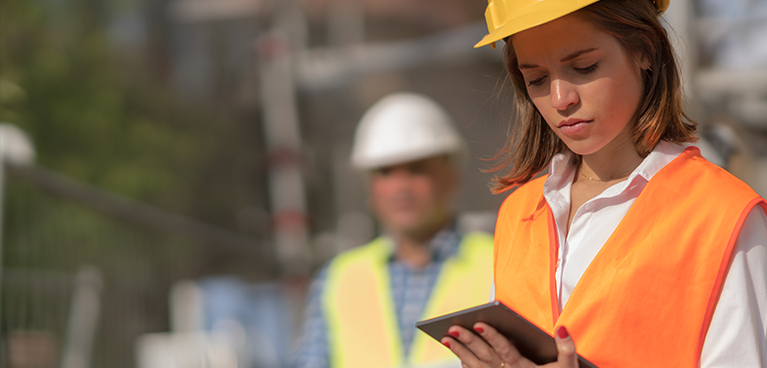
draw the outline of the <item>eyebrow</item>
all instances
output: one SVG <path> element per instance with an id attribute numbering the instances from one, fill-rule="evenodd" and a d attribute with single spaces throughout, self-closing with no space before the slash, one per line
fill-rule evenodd
<path id="1" fill-rule="evenodd" d="M 584 54 L 592 52 L 597 50 L 597 48 L 590 48 L 588 49 L 580 50 L 572 53 L 561 59 L 560 62 L 565 62 L 570 61 Z M 521 64 L 517 67 L 521 70 L 522 69 L 533 69 L 539 67 L 538 65 L 532 64 Z"/>

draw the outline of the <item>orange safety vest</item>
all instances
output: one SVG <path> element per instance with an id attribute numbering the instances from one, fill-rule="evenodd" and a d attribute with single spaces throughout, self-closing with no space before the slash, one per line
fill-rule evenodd
<path id="1" fill-rule="evenodd" d="M 408 358 L 404 357 L 399 328 L 392 298 L 387 265 L 393 249 L 385 238 L 379 238 L 368 244 L 351 250 L 336 257 L 329 265 L 323 296 L 323 307 L 328 327 L 330 368 L 390 368 L 406 366 L 412 367 L 457 360 L 450 350 L 421 331 L 416 330 Z M 464 234 L 457 254 L 444 263 L 423 312 L 422 319 L 430 318 L 485 303 L 489 300 L 492 281 L 492 235 L 477 232 Z"/>
<path id="2" fill-rule="evenodd" d="M 561 312 L 558 307 L 555 275 L 559 245 L 552 212 L 542 194 L 545 177 L 539 178 L 519 188 L 506 199 L 500 210 L 495 235 L 494 260 L 496 298 L 551 335 L 559 325 L 566 326 L 574 340 L 578 353 L 601 368 L 618 367 L 697 367 L 703 343 L 727 273 L 732 251 L 745 218 L 754 206 L 759 205 L 767 212 L 767 203 L 744 183 L 701 157 L 697 148 L 690 147 L 653 177 L 584 273 Z"/>

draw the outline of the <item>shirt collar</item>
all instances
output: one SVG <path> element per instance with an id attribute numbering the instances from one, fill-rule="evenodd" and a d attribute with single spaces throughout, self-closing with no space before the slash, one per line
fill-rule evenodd
<path id="1" fill-rule="evenodd" d="M 435 261 L 444 261 L 453 256 L 457 253 L 459 245 L 460 236 L 453 221 L 451 221 L 448 225 L 436 233 L 429 243 L 429 248 L 432 254 L 432 259 Z"/>
<path id="2" fill-rule="evenodd" d="M 428 242 L 428 247 L 432 257 L 432 261 L 437 262 L 442 262 L 455 255 L 458 251 L 460 240 L 460 234 L 457 228 L 455 221 L 450 221 L 447 225 L 438 231 Z M 390 234 L 384 234 L 384 236 L 388 241 L 391 251 L 389 262 L 394 261 L 395 238 Z"/>
<path id="3" fill-rule="evenodd" d="M 687 145 L 681 145 L 661 140 L 651 152 L 629 176 L 625 182 L 626 186 L 637 181 L 642 181 L 647 182 L 664 167 L 678 156 L 686 149 Z M 553 157 L 549 167 L 549 175 L 544 184 L 544 193 L 561 189 L 571 184 L 576 171 L 578 161 L 574 153 L 568 150 L 566 152 L 557 154 Z"/>
<path id="4" fill-rule="evenodd" d="M 632 175 L 635 173 L 642 176 L 647 182 L 651 179 L 664 167 L 679 156 L 685 150 L 688 145 L 681 145 L 661 140 L 653 150 L 643 161 L 637 168 Z"/>

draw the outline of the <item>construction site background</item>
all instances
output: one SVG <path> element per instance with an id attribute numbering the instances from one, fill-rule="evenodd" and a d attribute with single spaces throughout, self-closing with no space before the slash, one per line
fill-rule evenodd
<path id="1" fill-rule="evenodd" d="M 25 368 L 286 367 L 300 322 L 305 290 L 312 273 L 335 254 L 370 240 L 379 230 L 368 212 L 363 177 L 348 164 L 354 126 L 367 107 L 386 94 L 405 90 L 429 95 L 449 110 L 471 151 L 455 208 L 463 214 L 460 226 L 491 231 L 503 195 L 492 195 L 487 187 L 492 176 L 481 171 L 504 141 L 513 116 L 511 87 L 505 80 L 501 50 L 471 48 L 486 31 L 483 15 L 485 0 L 176 0 L 46 1 L 0 0 L 0 367 Z M 689 115 L 701 124 L 700 146 L 705 156 L 767 195 L 767 3 L 758 1 L 674 0 L 664 17 L 681 57 Z"/>

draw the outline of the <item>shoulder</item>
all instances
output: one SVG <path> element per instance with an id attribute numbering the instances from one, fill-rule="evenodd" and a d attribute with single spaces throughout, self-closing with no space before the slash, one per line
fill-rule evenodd
<path id="1" fill-rule="evenodd" d="M 685 227 L 705 231 L 712 229 L 714 225 L 724 226 L 737 232 L 748 214 L 756 207 L 765 207 L 765 201 L 750 186 L 738 178 L 702 157 L 696 147 L 688 147 L 681 155 L 662 169 L 649 181 L 639 198 L 643 196 L 671 216 L 685 219 Z"/>
<path id="2" fill-rule="evenodd" d="M 462 235 L 459 250 L 457 254 L 458 257 L 467 257 L 475 259 L 482 259 L 492 256 L 494 241 L 493 235 L 485 232 L 473 231 L 472 232 L 468 232 Z"/>
<path id="3" fill-rule="evenodd" d="M 520 214 L 522 212 L 529 212 L 534 211 L 542 205 L 545 201 L 543 195 L 543 186 L 548 175 L 543 175 L 522 185 L 517 188 L 505 198 L 499 210 L 498 219 Z"/>
<path id="4" fill-rule="evenodd" d="M 701 156 L 697 147 L 688 147 L 675 161 L 668 165 L 670 172 L 662 176 L 668 180 L 678 181 L 682 184 L 679 189 L 691 194 L 698 192 L 705 193 L 707 200 L 734 201 L 732 200 L 750 201 L 760 197 L 750 186 L 724 169 L 710 162 Z"/>
<path id="5" fill-rule="evenodd" d="M 492 246 L 493 240 L 493 235 L 485 232 L 477 231 L 472 231 L 466 233 L 462 235 L 461 242 L 462 245 L 479 246 L 483 246 L 488 244 Z"/>
<path id="6" fill-rule="evenodd" d="M 512 193 L 508 196 L 527 196 L 531 195 L 536 196 L 540 196 L 542 193 L 543 187 L 548 175 L 542 175 L 520 186 Z"/>
<path id="7" fill-rule="evenodd" d="M 371 273 L 375 274 L 376 270 L 380 270 L 380 266 L 385 263 L 391 253 L 387 238 L 379 237 L 369 243 L 353 248 L 338 254 L 328 262 L 324 274 L 324 289 L 323 294 L 328 295 L 336 295 L 343 286 L 369 277 Z"/>
<path id="8" fill-rule="evenodd" d="M 353 248 L 340 253 L 330 260 L 327 267 L 330 271 L 332 273 L 340 269 L 353 264 L 366 263 L 376 260 L 385 259 L 392 253 L 392 249 L 387 238 L 381 236 L 374 239 L 370 242 Z"/>

